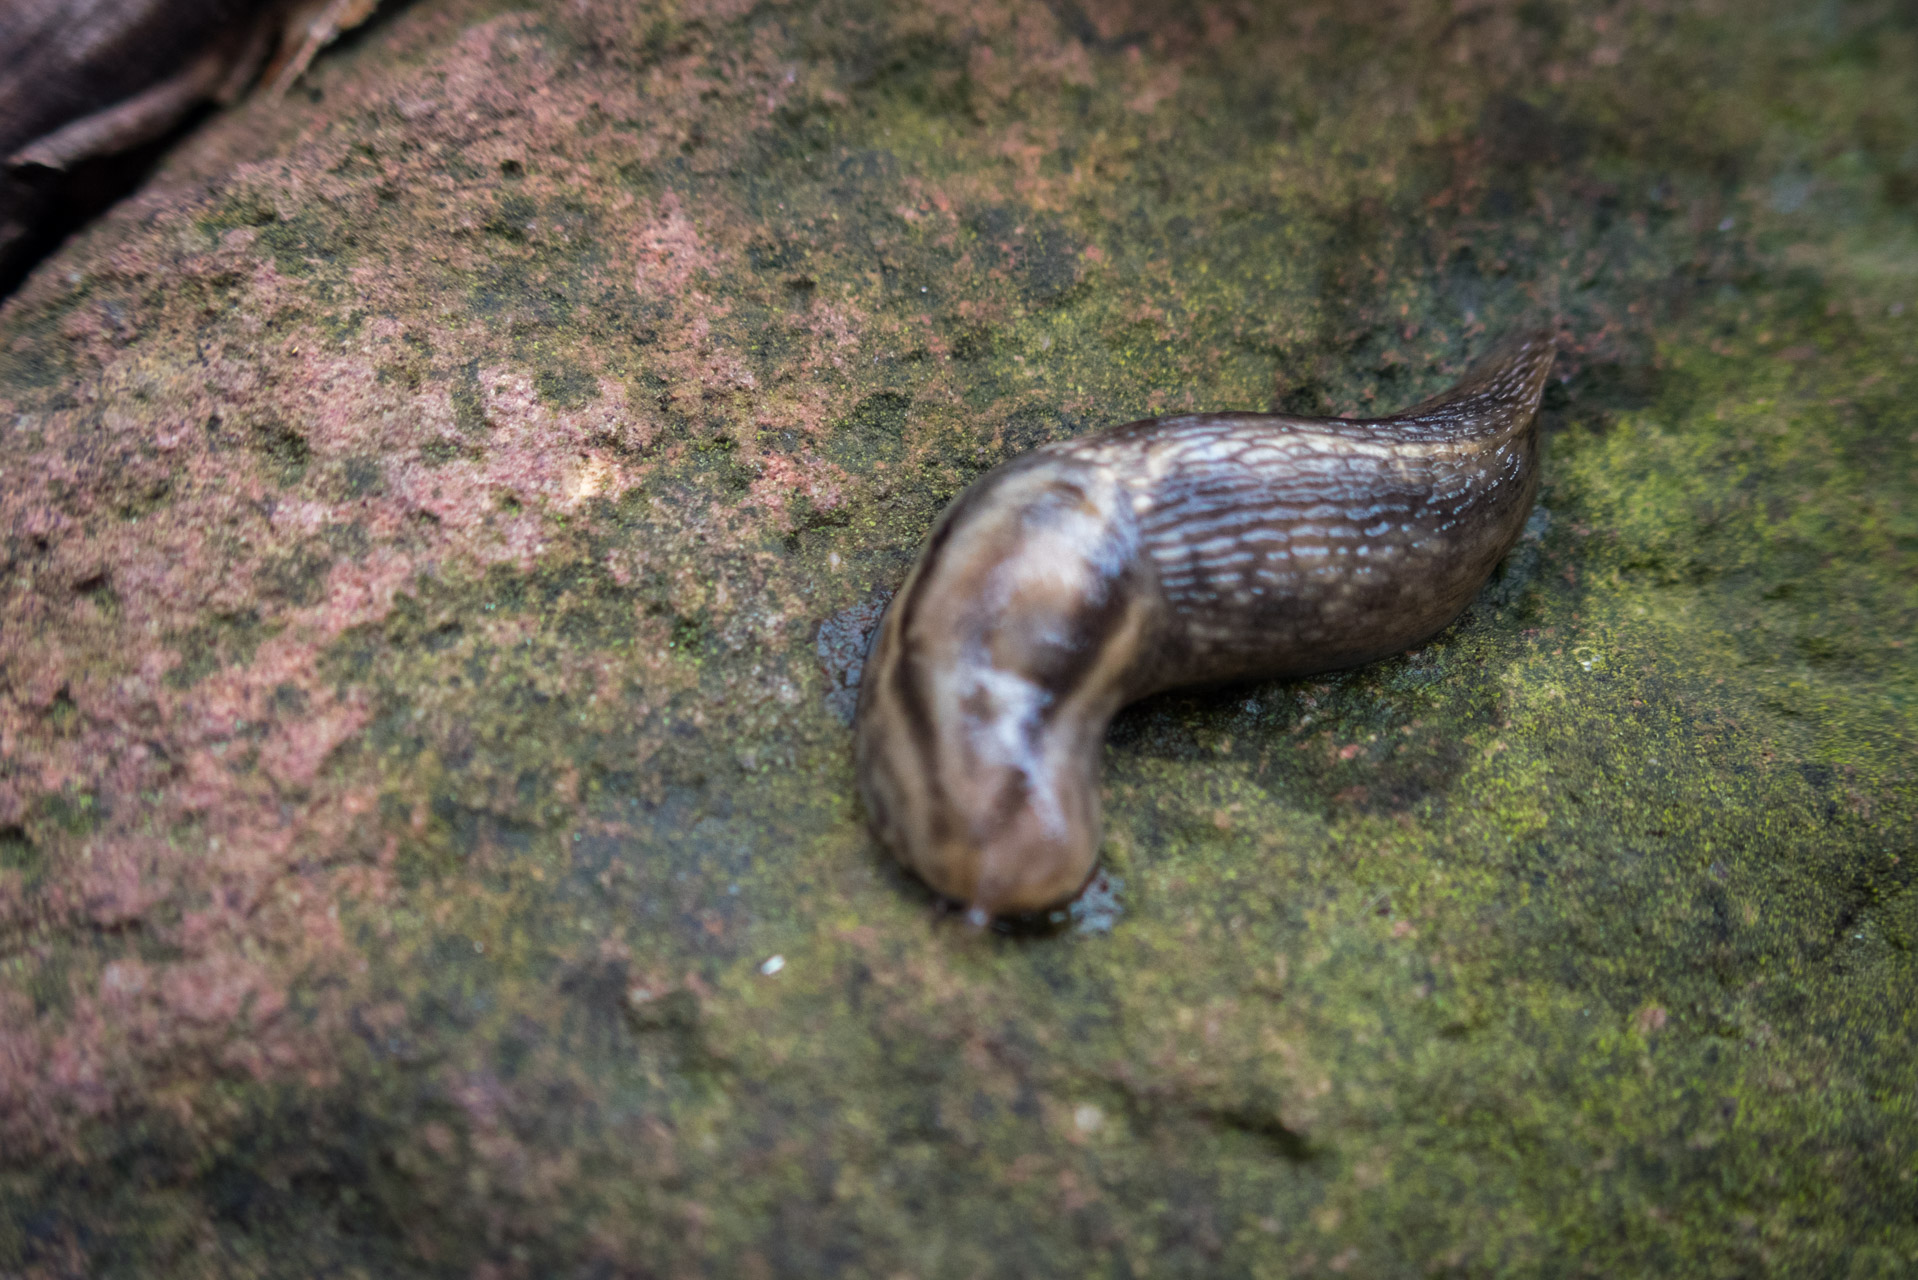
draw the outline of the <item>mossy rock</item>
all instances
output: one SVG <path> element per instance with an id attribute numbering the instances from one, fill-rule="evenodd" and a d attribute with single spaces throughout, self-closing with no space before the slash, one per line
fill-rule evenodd
<path id="1" fill-rule="evenodd" d="M 295 93 L 215 117 L 128 204 L 65 246 L 0 311 L 0 716 L 0 1272 L 25 1276 L 1900 1275 L 1918 1267 L 1918 662 L 1917 30 L 1897 6 L 1239 5 L 534 4 L 439 0 L 401 7 L 319 63 Z M 845 722 L 859 642 L 942 506 L 986 467 L 1047 439 L 1156 412 L 1229 407 L 1367 413 L 1437 390 L 1503 328 L 1545 318 L 1569 335 L 1547 405 L 1542 514 L 1465 618 L 1422 649 L 1336 678 L 1157 699 L 1122 715 L 1105 757 L 1108 833 L 1097 899 L 1049 929 L 972 933 L 883 857 L 861 825 Z"/>

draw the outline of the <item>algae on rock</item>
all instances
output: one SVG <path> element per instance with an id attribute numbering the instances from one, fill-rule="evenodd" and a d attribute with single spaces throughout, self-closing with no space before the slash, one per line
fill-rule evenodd
<path id="1" fill-rule="evenodd" d="M 307 91 L 210 120 L 137 197 L 42 265 L 0 318 L 0 1270 L 12 1274 L 471 1275 L 1897 1275 L 1918 1264 L 1918 789 L 1918 157 L 1917 30 L 1898 6 L 1226 5 L 815 2 L 531 5 L 435 0 L 397 11 L 314 68 Z M 1155 412 L 1240 406 L 1354 414 L 1438 389 L 1498 328 L 1549 315 L 1571 338 L 1547 411 L 1545 514 L 1465 618 L 1421 650 L 1334 678 L 1156 700 L 1121 716 L 1106 758 L 1108 929 L 980 936 L 952 926 L 863 833 L 843 720 L 850 631 L 899 580 L 937 511 L 985 467 L 1055 436 Z"/>

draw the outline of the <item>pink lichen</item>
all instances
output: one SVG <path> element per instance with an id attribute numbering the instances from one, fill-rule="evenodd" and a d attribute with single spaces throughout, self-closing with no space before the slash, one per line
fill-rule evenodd
<path id="1" fill-rule="evenodd" d="M 0 523 L 27 566 L 1 589 L 8 626 L 0 640 L 0 821 L 22 828 L 41 851 L 39 872 L 0 874 L 0 927 L 107 930 L 70 970 L 65 1012 L 49 1014 L 0 985 L 0 1142 L 20 1150 L 69 1142 L 74 1122 L 206 1069 L 327 1075 L 360 970 L 340 924 L 342 905 L 384 897 L 396 838 L 378 829 L 374 766 L 341 762 L 375 714 L 366 690 L 325 674 L 325 657 L 342 636 L 383 623 L 400 599 L 436 577 L 538 565 L 570 517 L 643 483 L 670 412 L 728 405 L 741 458 L 755 472 L 744 506 L 777 526 L 794 494 L 825 510 L 842 500 L 843 471 L 760 447 L 760 431 L 817 441 L 848 406 L 819 381 L 858 354 L 867 320 L 852 298 L 812 299 L 792 312 L 793 353 L 772 385 L 763 385 L 728 329 L 733 304 L 715 286 L 736 271 L 753 226 L 735 209 L 619 190 L 612 169 L 674 153 L 691 137 L 736 145 L 795 96 L 819 92 L 770 40 L 723 67 L 695 49 L 631 76 L 611 63 L 588 72 L 561 59 L 527 16 L 502 16 L 455 35 L 401 82 L 347 75 L 330 86 L 327 110 L 277 116 L 263 105 L 221 122 L 68 261 L 41 274 L 9 309 L 58 308 L 61 354 L 74 368 L 65 399 L 0 399 L 12 423 L 0 493 Z M 504 231 L 530 245 L 568 251 L 578 232 L 543 211 L 563 200 L 591 203 L 607 232 L 575 283 L 582 300 L 610 288 L 654 315 L 649 363 L 666 385 L 641 399 L 609 353 L 569 338 L 592 390 L 577 408 L 549 404 L 515 334 L 536 326 L 519 296 L 492 318 L 473 314 L 465 290 L 496 263 L 497 175 L 511 172 L 528 215 Z M 549 676 L 550 689 L 620 697 L 637 669 L 662 697 L 691 678 L 667 656 L 660 619 L 636 615 L 634 633 L 655 646 L 621 667 L 600 656 Z M 360 249 L 337 286 L 319 286 L 338 247 L 304 237 L 359 227 Z M 677 568 L 674 592 L 725 604 L 733 588 Z M 373 231 L 396 190 L 411 224 L 401 245 Z M 630 581 L 649 558 L 639 547 L 611 556 L 614 577 Z M 479 421 L 463 420 L 454 389 L 472 367 Z M 581 119 L 645 122 L 584 141 Z M 739 522 L 736 510 L 682 513 L 714 531 Z M 741 622 L 778 631 L 784 612 L 756 605 Z M 579 16 L 582 33 L 626 20 L 612 8 Z M 139 959 L 122 940 L 159 942 L 170 959 Z M 469 620 L 505 645 L 516 620 Z M 49 803 L 85 813 L 70 832 L 47 816 Z M 481 171 L 476 184 L 450 180 L 448 157 Z M 281 1016 L 297 990 L 310 1008 L 300 1020 Z M 360 111 L 354 138 L 334 123 Z M 216 225 L 235 208 L 249 225 Z"/>

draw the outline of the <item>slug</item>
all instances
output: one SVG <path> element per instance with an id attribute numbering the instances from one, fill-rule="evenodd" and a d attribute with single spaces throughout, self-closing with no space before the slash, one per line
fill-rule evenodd
<path id="1" fill-rule="evenodd" d="M 867 815 L 877 838 L 936 892 L 965 905 L 973 922 L 1049 909 L 1075 896 L 1093 872 L 1100 838 L 1098 755 L 1109 720 L 1125 703 L 1175 687 L 1304 676 L 1368 662 L 1425 641 L 1457 618 L 1521 534 L 1539 486 L 1537 407 L 1556 349 L 1551 333 L 1517 333 L 1491 350 L 1450 391 L 1385 418 L 1325 419 L 1254 413 L 1197 414 L 1143 420 L 1044 446 L 989 471 L 947 508 L 880 624 L 864 671 L 855 718 L 856 767 Z"/>

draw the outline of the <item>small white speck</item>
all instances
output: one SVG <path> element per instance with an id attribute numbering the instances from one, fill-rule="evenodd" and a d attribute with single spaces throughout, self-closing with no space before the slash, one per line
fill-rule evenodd
<path id="1" fill-rule="evenodd" d="M 1717 229 L 1721 232 L 1729 232 L 1735 227 L 1735 220 L 1731 217 L 1725 217 L 1718 225 Z"/>
<path id="2" fill-rule="evenodd" d="M 1902 315 L 1906 308 L 1904 302 L 1893 302 L 1888 309 L 1888 314 L 1893 317 L 1898 317 Z"/>
<path id="3" fill-rule="evenodd" d="M 1075 1127 L 1080 1131 L 1088 1134 L 1096 1132 L 1103 1126 L 1105 1118 L 1101 1109 L 1094 1104 L 1086 1103 L 1078 1106 L 1073 1113 Z"/>
<path id="4" fill-rule="evenodd" d="M 780 972 L 786 966 L 786 961 L 783 955 L 775 954 L 762 963 L 759 969 L 763 976 L 773 976 Z"/>
<path id="5" fill-rule="evenodd" d="M 1593 661 L 1588 659 L 1580 660 L 1581 667 L 1589 672 L 1593 667 Z"/>

